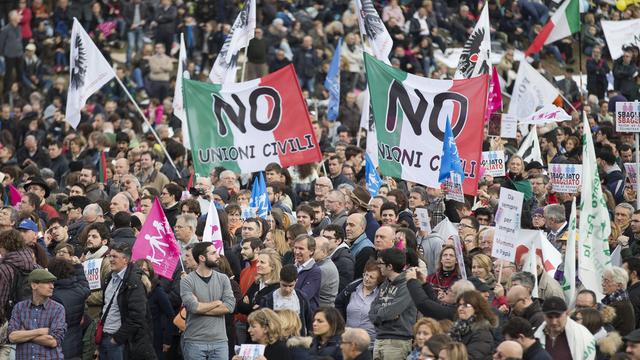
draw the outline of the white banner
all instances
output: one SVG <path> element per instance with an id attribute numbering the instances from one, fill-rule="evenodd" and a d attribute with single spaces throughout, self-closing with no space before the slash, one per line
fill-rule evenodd
<path id="1" fill-rule="evenodd" d="M 514 115 L 519 119 L 525 118 L 532 114 L 545 105 L 551 104 L 558 97 L 559 93 L 557 89 L 542 75 L 535 69 L 525 61 L 521 61 L 514 86 L 508 113 Z"/>
<path id="2" fill-rule="evenodd" d="M 552 104 L 546 104 L 540 109 L 535 112 L 531 115 L 519 121 L 521 125 L 522 124 L 530 124 L 543 125 L 552 122 L 559 122 L 571 120 L 571 116 L 567 114 L 565 110 Z"/>
<path id="3" fill-rule="evenodd" d="M 639 103 L 635 102 L 617 102 L 615 111 L 616 129 L 617 132 L 640 132 L 640 108 Z"/>
<path id="4" fill-rule="evenodd" d="M 501 177 L 505 176 L 505 160 L 504 151 L 500 150 L 501 151 L 490 151 L 482 153 L 482 165 L 485 169 L 485 174 L 494 177 Z"/>
<path id="5" fill-rule="evenodd" d="M 640 19 L 632 19 L 634 20 L 611 21 L 602 20 L 601 23 L 604 34 L 612 59 L 615 60 L 622 56 L 623 54 L 622 48 L 627 45 L 634 45 L 640 47 Z"/>
<path id="6" fill-rule="evenodd" d="M 496 227 L 492 251 L 493 257 L 513 262 L 516 257 L 516 249 L 518 238 L 517 234 L 520 227 L 520 221 L 524 194 L 520 192 L 504 188 L 500 188 L 500 198 L 497 212 L 495 217 Z"/>
<path id="7" fill-rule="evenodd" d="M 101 269 L 102 263 L 104 258 L 100 258 L 98 259 L 94 259 L 88 260 L 83 263 L 84 270 L 86 278 L 89 284 L 90 290 L 96 290 L 101 289 L 102 284 L 101 283 Z"/>
<path id="8" fill-rule="evenodd" d="M 549 177 L 554 191 L 560 193 L 577 193 L 581 185 L 582 165 L 568 164 L 550 164 L 549 169 Z"/>

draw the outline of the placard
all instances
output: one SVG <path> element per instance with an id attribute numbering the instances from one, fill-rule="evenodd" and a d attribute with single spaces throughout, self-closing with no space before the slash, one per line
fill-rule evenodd
<path id="1" fill-rule="evenodd" d="M 462 187 L 462 180 L 460 174 L 451 171 L 450 176 L 451 177 L 444 182 L 445 194 L 446 192 L 445 199 L 452 200 L 464 203 L 464 195 Z"/>
<path id="2" fill-rule="evenodd" d="M 516 254 L 516 244 L 518 241 L 518 232 L 520 228 L 520 221 L 524 196 L 521 192 L 515 191 L 502 187 L 500 190 L 500 198 L 497 212 L 495 218 L 496 223 L 495 232 L 492 250 L 492 257 L 514 262 Z"/>
<path id="3" fill-rule="evenodd" d="M 635 163 L 625 163 L 624 166 L 625 168 L 627 181 L 631 184 L 634 191 L 637 191 L 637 184 L 638 180 L 637 175 L 637 164 Z"/>
<path id="4" fill-rule="evenodd" d="M 488 151 L 482 153 L 482 159 L 481 163 L 485 170 L 484 175 L 488 175 L 494 177 L 501 177 L 505 176 L 505 158 L 503 149 L 498 151 Z"/>
<path id="5" fill-rule="evenodd" d="M 430 220 L 428 212 L 429 211 L 425 208 L 417 208 L 414 210 L 416 217 L 417 217 L 419 222 L 420 230 L 423 231 L 427 233 L 431 233 L 431 229 Z"/>
<path id="6" fill-rule="evenodd" d="M 261 344 L 242 344 L 239 351 L 237 355 L 241 357 L 244 360 L 256 360 L 259 356 L 263 356 L 266 346 Z"/>
<path id="7" fill-rule="evenodd" d="M 89 284 L 90 290 L 97 290 L 102 288 L 101 279 L 101 268 L 104 258 L 99 258 L 97 259 L 91 259 L 84 262 L 83 265 L 85 276 Z"/>
<path id="8" fill-rule="evenodd" d="M 570 164 L 550 164 L 549 169 L 549 177 L 554 191 L 560 193 L 575 193 L 580 190 L 581 186 L 582 165 Z"/>
<path id="9" fill-rule="evenodd" d="M 516 117 L 512 114 L 502 114 L 502 122 L 500 134 L 501 138 L 510 138 L 515 139 L 517 135 L 517 121 Z"/>
<path id="10" fill-rule="evenodd" d="M 640 116 L 637 102 L 617 102 L 615 111 L 616 127 L 616 132 L 640 132 Z"/>

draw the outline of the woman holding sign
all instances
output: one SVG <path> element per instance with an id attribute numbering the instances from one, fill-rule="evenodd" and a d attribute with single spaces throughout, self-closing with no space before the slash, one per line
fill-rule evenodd
<path id="1" fill-rule="evenodd" d="M 275 359 L 282 360 L 293 360 L 291 354 L 284 341 L 281 321 L 276 313 L 270 309 L 264 308 L 255 311 L 250 314 L 248 318 L 249 327 L 248 331 L 253 342 L 265 346 L 263 354 L 254 358 L 257 360 Z M 242 356 L 236 355 L 231 360 L 243 360 Z M 242 345 L 242 347 L 248 346 L 256 346 L 254 345 Z M 241 348 L 240 352 L 243 353 L 243 349 Z"/>

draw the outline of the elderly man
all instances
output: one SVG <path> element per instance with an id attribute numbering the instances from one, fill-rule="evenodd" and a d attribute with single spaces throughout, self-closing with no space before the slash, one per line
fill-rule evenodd
<path id="1" fill-rule="evenodd" d="M 626 342 L 626 354 L 629 355 L 631 360 L 640 360 L 640 329 L 636 329 L 623 338 Z"/>
<path id="2" fill-rule="evenodd" d="M 368 349 L 370 341 L 370 337 L 366 331 L 362 329 L 352 328 L 346 328 L 344 332 L 341 336 L 340 346 L 344 360 L 371 360 L 371 355 Z"/>
<path id="3" fill-rule="evenodd" d="M 344 195 L 341 191 L 337 190 L 333 190 L 329 192 L 324 201 L 325 207 L 330 213 L 331 224 L 340 226 L 344 226 L 348 216 L 346 208 L 346 199 Z"/>
<path id="4" fill-rule="evenodd" d="M 23 48 L 20 23 L 22 15 L 16 10 L 9 11 L 9 22 L 0 32 L 0 56 L 3 56 L 5 60 L 5 71 L 3 87 L 6 94 L 9 90 L 12 82 L 19 82 L 23 75 L 23 71 L 21 65 L 22 58 L 24 53 Z M 15 78 L 12 77 L 14 70 L 15 72 Z"/>
<path id="5" fill-rule="evenodd" d="M 374 242 L 374 247 L 377 253 L 379 253 L 383 250 L 393 248 L 395 244 L 395 231 L 392 227 L 388 226 L 381 226 L 376 232 Z"/>
<path id="6" fill-rule="evenodd" d="M 612 323 L 613 327 L 623 336 L 631 332 L 635 327 L 635 314 L 633 305 L 630 300 L 626 289 L 629 279 L 627 272 L 621 267 L 614 266 L 605 268 L 602 277 L 602 285 L 605 296 L 602 300 L 602 304 L 614 307 L 616 316 Z"/>
<path id="7" fill-rule="evenodd" d="M 320 177 L 315 181 L 314 188 L 315 200 L 317 201 L 324 202 L 327 195 L 332 188 L 333 190 L 333 185 L 331 181 L 328 177 Z"/>
<path id="8" fill-rule="evenodd" d="M 322 306 L 330 307 L 334 306 L 335 299 L 337 295 L 338 291 L 340 275 L 336 266 L 333 262 L 330 255 L 331 249 L 328 239 L 321 236 L 315 238 L 316 244 L 316 248 L 313 257 L 321 271 L 321 279 L 319 297 L 319 305 Z"/>
<path id="9" fill-rule="evenodd" d="M 40 168 L 51 168 L 51 160 L 48 153 L 38 142 L 37 138 L 33 135 L 26 135 L 24 142 L 24 146 L 18 149 L 16 155 L 19 166 L 25 167 L 29 165 L 34 164 Z"/>
<path id="10" fill-rule="evenodd" d="M 568 226 L 566 219 L 566 214 L 564 206 L 557 204 L 550 205 L 547 205 L 544 209 L 544 215 L 546 227 L 549 232 L 547 236 L 550 243 L 560 251 L 564 252 L 563 249 L 566 245 L 566 241 Z"/>
<path id="11" fill-rule="evenodd" d="M 366 227 L 366 220 L 363 214 L 356 213 L 348 216 L 346 223 L 346 239 L 351 245 L 351 255 L 355 258 L 354 278 L 358 279 L 362 277 L 364 270 L 367 261 L 374 256 L 375 252 L 374 246 L 370 239 L 367 236 L 365 231 Z"/>
<path id="12" fill-rule="evenodd" d="M 185 254 L 187 246 L 197 243 L 198 239 L 195 233 L 197 226 L 197 219 L 195 215 L 187 213 L 176 216 L 176 223 L 174 227 L 175 231 L 175 236 L 178 241 L 180 245 L 181 250 L 181 254 Z"/>
<path id="13" fill-rule="evenodd" d="M 517 341 L 506 340 L 499 344 L 493 356 L 493 360 L 514 360 L 523 358 L 523 350 L 521 346 Z"/>
<path id="14" fill-rule="evenodd" d="M 111 199 L 110 206 L 110 212 L 112 216 L 121 211 L 128 212 L 130 213 L 130 204 L 128 196 L 121 192 L 117 194 Z"/>
<path id="15" fill-rule="evenodd" d="M 225 170 L 220 173 L 220 177 L 219 181 L 217 185 L 218 187 L 222 186 L 228 189 L 230 195 L 237 193 L 240 189 L 240 184 L 239 184 L 237 175 L 233 171 L 229 170 Z"/>
<path id="16" fill-rule="evenodd" d="M 594 338 L 589 330 L 569 317 L 567 306 L 563 298 L 553 296 L 545 300 L 542 309 L 544 313 L 545 321 L 535 332 L 535 336 L 553 359 L 574 359 L 591 360 L 595 359 L 596 351 L 596 343 Z"/>
<path id="17" fill-rule="evenodd" d="M 530 291 L 525 287 L 521 285 L 516 285 L 511 287 L 507 293 L 507 300 L 513 316 L 521 317 L 527 319 L 531 324 L 534 330 L 544 322 L 544 315 L 538 301 L 533 301 Z"/>
<path id="18" fill-rule="evenodd" d="M 629 226 L 633 214 L 635 210 L 631 204 L 625 202 L 617 205 L 614 210 L 614 221 L 616 225 L 620 228 L 620 232 L 625 236 L 632 237 L 632 232 Z"/>

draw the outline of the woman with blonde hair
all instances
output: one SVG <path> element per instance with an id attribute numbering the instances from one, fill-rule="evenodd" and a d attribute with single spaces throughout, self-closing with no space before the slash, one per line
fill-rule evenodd
<path id="1" fill-rule="evenodd" d="M 434 335 L 443 333 L 439 323 L 435 320 L 431 318 L 425 317 L 427 318 L 422 318 L 417 321 L 413 328 L 413 332 L 414 338 L 413 348 L 411 352 L 407 358 L 407 360 L 418 360 L 420 357 L 422 349 L 426 344 L 429 339 Z"/>
<path id="2" fill-rule="evenodd" d="M 467 351 L 467 349 L 463 343 L 457 342 L 451 342 L 442 349 L 439 354 L 438 359 L 443 360 L 468 360 L 469 358 Z"/>
<path id="3" fill-rule="evenodd" d="M 263 355 L 256 358 L 258 360 L 274 359 L 283 360 L 292 360 L 293 358 L 283 339 L 282 325 L 279 316 L 273 310 L 264 308 L 252 312 L 248 317 L 248 321 L 249 327 L 248 331 L 253 342 L 259 344 L 266 346 Z M 236 355 L 231 360 L 243 360 L 242 356 Z"/>
<path id="4" fill-rule="evenodd" d="M 280 229 L 271 229 L 267 234 L 264 243 L 267 248 L 274 249 L 280 256 L 284 256 L 285 253 L 290 250 L 286 240 L 286 235 L 284 230 Z"/>
<path id="5" fill-rule="evenodd" d="M 292 310 L 285 309 L 283 310 L 277 310 L 276 313 L 279 317 L 281 322 L 283 338 L 288 338 L 298 336 L 300 336 L 300 333 L 302 326 L 299 315 Z"/>
<path id="6" fill-rule="evenodd" d="M 490 257 L 484 254 L 478 254 L 472 257 L 472 267 L 471 271 L 473 276 L 479 279 L 493 289 L 496 283 L 496 280 L 493 274 L 493 263 Z"/>
<path id="7" fill-rule="evenodd" d="M 281 256 L 275 250 L 266 248 L 259 251 L 257 255 L 257 259 L 256 270 L 257 274 L 255 282 L 250 286 L 241 302 L 237 304 L 236 311 L 242 314 L 248 315 L 260 307 L 259 305 L 263 297 L 279 288 L 281 264 Z"/>

